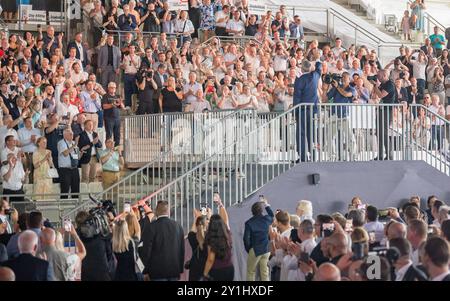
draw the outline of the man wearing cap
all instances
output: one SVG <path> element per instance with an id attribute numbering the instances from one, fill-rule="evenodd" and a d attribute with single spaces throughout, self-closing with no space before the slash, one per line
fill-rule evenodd
<path id="1" fill-rule="evenodd" d="M 307 151 L 306 146 L 307 144 L 312 156 L 312 146 L 311 135 L 312 117 L 317 111 L 317 105 L 319 101 L 318 90 L 318 86 L 321 74 L 322 65 L 320 61 L 320 52 L 315 50 L 313 58 L 316 62 L 314 71 L 312 69 L 311 62 L 307 60 L 304 60 L 302 66 L 302 76 L 295 79 L 294 88 L 294 98 L 293 102 L 294 106 L 301 104 L 314 104 L 314 106 L 306 105 L 299 108 L 296 112 L 296 120 L 298 128 L 297 135 L 297 149 L 301 162 L 306 162 L 307 158 Z"/>

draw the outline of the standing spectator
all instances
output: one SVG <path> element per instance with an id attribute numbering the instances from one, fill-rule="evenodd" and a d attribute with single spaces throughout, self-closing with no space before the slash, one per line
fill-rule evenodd
<path id="1" fill-rule="evenodd" d="M 212 35 L 215 30 L 215 25 L 214 6 L 211 2 L 211 0 L 203 0 L 203 2 L 200 6 L 201 14 L 201 20 L 199 29 L 202 31 L 202 37 L 200 38 L 201 42 L 207 41 Z"/>
<path id="2" fill-rule="evenodd" d="M 3 195 L 24 195 L 23 184 L 29 173 L 24 171 L 22 163 L 17 158 L 13 153 L 9 153 L 6 158 L 7 164 L 1 167 L 1 174 L 3 182 Z M 19 196 L 17 197 L 11 197 L 9 200 L 10 203 L 17 202 L 24 202 L 24 196 Z"/>
<path id="3" fill-rule="evenodd" d="M 228 34 L 226 30 L 227 23 L 229 22 L 230 16 L 230 10 L 228 5 L 224 5 L 221 10 L 217 11 L 215 14 L 215 18 L 216 26 L 215 31 L 216 35 L 220 37 L 224 36 L 228 36 Z"/>
<path id="4" fill-rule="evenodd" d="M 191 41 L 192 39 L 191 35 L 195 32 L 195 29 L 191 21 L 191 20 L 188 19 L 188 15 L 187 11 L 181 11 L 179 17 L 175 20 L 174 25 L 174 32 L 177 34 L 178 38 L 178 44 L 181 48 L 186 41 Z"/>
<path id="5" fill-rule="evenodd" d="M 242 36 L 245 32 L 245 25 L 243 21 L 241 19 L 241 14 L 239 10 L 237 10 L 233 12 L 233 18 L 228 21 L 226 27 L 226 31 L 229 35 L 234 36 Z"/>
<path id="6" fill-rule="evenodd" d="M 54 167 L 51 150 L 47 149 L 47 140 L 44 136 L 37 139 L 37 150 L 33 154 L 33 158 L 32 158 L 34 169 L 34 182 L 33 191 L 39 200 L 44 198 L 44 195 L 51 192 L 52 179 L 49 175 L 49 169 Z"/>
<path id="7" fill-rule="evenodd" d="M 424 29 L 424 11 L 426 8 L 423 0 L 416 0 L 410 4 L 410 9 L 412 10 L 411 19 L 413 25 L 413 29 L 417 30 L 418 31 L 423 31 Z"/>
<path id="8" fill-rule="evenodd" d="M 343 47 L 342 46 L 342 41 L 338 36 L 335 41 L 335 48 L 334 46 L 331 50 L 334 56 L 335 60 L 339 59 L 340 58 L 342 53 L 345 52 L 346 49 Z"/>
<path id="9" fill-rule="evenodd" d="M 137 115 L 149 114 L 153 114 L 155 106 L 153 96 L 158 88 L 154 78 L 154 71 L 150 65 L 141 65 L 147 69 L 141 69 L 141 70 L 137 77 L 136 82 L 138 89 L 138 95 L 139 105 L 137 111 Z"/>
<path id="10" fill-rule="evenodd" d="M 113 44 L 114 42 L 114 37 L 112 34 L 108 34 L 106 41 L 106 45 L 102 46 L 99 51 L 98 56 L 98 72 L 101 76 L 101 81 L 102 87 L 107 87 L 110 82 L 117 83 L 120 71 L 120 67 L 121 53 L 119 48 Z"/>
<path id="11" fill-rule="evenodd" d="M 98 127 L 99 122 L 99 118 L 98 114 L 101 109 L 101 97 L 99 93 L 94 89 L 95 82 L 91 80 L 88 80 L 85 85 L 85 89 L 80 95 L 83 104 L 84 114 L 87 120 L 91 120 L 93 123 L 93 130 L 96 131 Z"/>
<path id="12" fill-rule="evenodd" d="M 234 268 L 232 260 L 232 245 L 231 232 L 229 226 L 227 212 L 221 201 L 219 196 L 215 195 L 215 201 L 219 209 L 219 214 L 215 214 L 211 216 L 205 240 L 205 245 L 208 249 L 208 255 L 203 274 L 204 279 L 211 279 L 214 281 L 232 281 L 234 277 Z"/>
<path id="13" fill-rule="evenodd" d="M 307 60 L 303 61 L 302 68 L 302 76 L 295 79 L 294 88 L 294 106 L 303 103 L 316 105 L 319 103 L 318 90 L 318 86 L 321 76 L 322 64 L 319 59 L 320 55 L 320 51 L 315 51 L 314 58 L 316 62 L 314 71 L 312 71 L 311 63 Z M 313 127 L 310 116 L 316 113 L 318 107 L 304 106 L 296 113 L 296 121 L 299 128 L 297 132 L 297 151 L 300 158 L 299 161 L 303 162 L 307 162 L 307 150 L 312 150 L 313 137 L 311 137 L 311 127 Z M 311 153 L 311 158 L 312 160 L 313 153 Z"/>
<path id="14" fill-rule="evenodd" d="M 203 274 L 204 267 L 207 257 L 207 249 L 204 244 L 205 240 L 205 234 L 207 230 L 208 225 L 211 214 L 211 211 L 207 209 L 206 214 L 202 214 L 205 212 L 200 212 L 194 208 L 194 212 L 195 218 L 191 230 L 188 234 L 188 240 L 192 250 L 192 256 L 189 262 L 189 281 L 199 281 Z"/>
<path id="15" fill-rule="evenodd" d="M 54 280 L 53 275 L 53 269 L 48 261 L 36 257 L 36 254 L 38 246 L 38 235 L 34 232 L 30 230 L 23 231 L 18 239 L 18 246 L 20 254 L 17 258 L 14 258 L 2 263 L 3 266 L 11 268 L 16 276 L 16 281 L 50 281 Z"/>
<path id="16" fill-rule="evenodd" d="M 384 225 L 380 222 L 378 220 L 378 209 L 374 206 L 367 206 L 366 211 L 366 222 L 363 227 L 369 233 L 373 232 L 375 235 L 375 241 L 370 243 L 378 242 L 379 243 L 383 239 L 384 233 Z"/>
<path id="17" fill-rule="evenodd" d="M 115 183 L 119 181 L 120 175 L 120 166 L 124 164 L 122 153 L 114 149 L 114 141 L 110 138 L 105 141 L 105 150 L 99 150 L 100 160 L 102 167 L 102 182 L 104 191 Z"/>
<path id="18" fill-rule="evenodd" d="M 24 165 L 24 170 L 30 170 L 29 183 L 33 183 L 33 169 L 32 158 L 33 154 L 36 150 L 36 144 L 37 140 L 41 135 L 39 129 L 34 129 L 31 117 L 24 118 L 24 123 L 25 127 L 21 128 L 18 132 L 20 145 L 23 147 L 21 149 L 25 156 Z"/>
<path id="19" fill-rule="evenodd" d="M 268 262 L 270 253 L 269 248 L 269 239 L 268 235 L 270 227 L 273 222 L 274 215 L 272 210 L 266 199 L 261 202 L 257 202 L 252 205 L 252 213 L 253 217 L 246 221 L 244 233 L 244 242 L 245 248 L 248 254 L 247 263 L 247 281 L 255 281 L 255 277 L 257 266 L 259 266 L 260 280 L 265 281 L 269 281 L 269 275 Z M 265 208 L 267 215 L 263 215 L 263 208 Z"/>
<path id="20" fill-rule="evenodd" d="M 175 78 L 170 76 L 167 82 L 167 88 L 162 89 L 161 94 L 159 98 L 159 105 L 160 113 L 177 112 L 182 112 L 182 106 L 183 94 L 180 88 L 177 88 L 175 84 Z"/>
<path id="21" fill-rule="evenodd" d="M 424 253 L 422 261 L 425 268 L 432 281 L 450 281 L 449 262 L 449 253 L 450 255 L 449 244 L 445 240 L 439 237 L 431 237 L 426 243 L 424 249 Z"/>
<path id="22" fill-rule="evenodd" d="M 426 112 L 423 107 L 419 107 L 417 116 L 412 125 L 412 137 L 416 143 L 416 147 L 423 148 L 427 149 L 429 145 L 431 139 L 431 135 L 430 131 L 431 127 L 431 122 L 430 117 L 426 116 Z"/>
<path id="23" fill-rule="evenodd" d="M 395 274 L 396 278 L 395 281 L 427 281 L 427 276 L 423 272 L 414 266 L 411 257 L 411 246 L 409 242 L 406 238 L 394 238 L 389 241 L 390 248 L 397 248 L 399 252 L 399 258 L 393 262 L 393 266 L 395 269 Z"/>
<path id="24" fill-rule="evenodd" d="M 77 194 L 80 190 L 80 180 L 78 168 L 79 158 L 79 151 L 77 146 L 73 138 L 73 132 L 69 129 L 65 129 L 63 133 L 63 139 L 59 141 L 57 146 L 58 152 L 58 164 L 59 168 L 58 172 L 60 177 L 61 189 L 61 194 L 67 194 L 60 197 L 63 199 L 67 199 L 69 191 L 72 193 L 72 197 L 76 199 Z"/>
<path id="25" fill-rule="evenodd" d="M 415 219 L 408 222 L 407 231 L 407 238 L 411 245 L 412 249 L 411 259 L 414 266 L 420 265 L 419 250 L 421 245 L 426 242 L 427 236 L 427 225 L 423 220 Z"/>
<path id="26" fill-rule="evenodd" d="M 436 26 L 434 28 L 434 34 L 430 35 L 430 37 L 429 37 L 436 57 L 440 57 L 442 53 L 442 50 L 445 46 L 446 45 L 444 36 L 443 35 L 439 33 L 439 28 L 440 27 Z"/>
<path id="27" fill-rule="evenodd" d="M 68 43 L 67 48 L 69 50 L 73 48 L 77 49 L 76 50 L 76 58 L 81 61 L 83 69 L 87 69 L 85 68 L 90 64 L 88 55 L 87 50 L 83 45 L 83 33 L 78 31 L 75 35 L 74 39 L 75 40 Z M 67 53 L 67 56 L 69 56 L 69 53 Z"/>
<path id="28" fill-rule="evenodd" d="M 94 131 L 93 124 L 92 120 L 86 120 L 84 124 L 84 131 L 80 135 L 78 142 L 78 148 L 80 149 L 81 155 L 80 161 L 82 172 L 82 177 L 81 182 L 86 183 L 95 182 L 97 177 L 97 169 L 98 159 L 97 152 L 102 148 L 102 144 L 97 133 Z"/>
<path id="29" fill-rule="evenodd" d="M 156 281 L 160 280 L 171 281 L 177 281 L 184 268 L 185 244 L 183 230 L 180 225 L 169 217 L 170 213 L 169 203 L 166 201 L 158 201 L 155 212 L 157 219 L 146 226 L 142 235 L 142 240 L 143 244 L 142 251 L 142 258 L 145 265 L 144 274 L 149 279 Z"/>
<path id="30" fill-rule="evenodd" d="M 417 84 L 419 97 L 420 98 L 416 100 L 422 100 L 423 98 L 424 93 L 426 84 L 426 69 L 428 62 L 428 58 L 426 54 L 421 50 L 419 50 L 417 56 L 413 55 L 412 54 L 409 58 L 409 63 L 412 65 L 413 69 L 413 74 L 412 72 L 413 77 L 417 79 Z"/>
<path id="31" fill-rule="evenodd" d="M 132 31 L 136 29 L 138 24 L 136 18 L 133 14 L 130 13 L 130 8 L 127 4 L 123 6 L 123 14 L 118 17 L 118 26 L 121 31 Z"/>
<path id="32" fill-rule="evenodd" d="M 189 18 L 192 22 L 193 25 L 196 30 L 194 32 L 192 36 L 192 38 L 198 38 L 198 34 L 197 29 L 200 28 L 201 12 L 201 11 L 198 4 L 198 0 L 190 0 L 190 4 L 188 14 L 189 14 Z"/>
<path id="33" fill-rule="evenodd" d="M 144 24 L 143 29 L 143 31 L 147 32 L 158 33 L 160 32 L 160 21 L 157 15 L 155 8 L 155 4 L 150 2 L 149 1 L 147 8 L 147 12 L 142 16 L 141 20 L 141 24 Z"/>
<path id="34" fill-rule="evenodd" d="M 290 37 L 291 39 L 294 38 L 298 41 L 303 41 L 304 39 L 304 29 L 301 23 L 301 20 L 299 16 L 297 15 L 295 16 L 294 17 L 294 21 L 289 25 Z"/>
<path id="35" fill-rule="evenodd" d="M 106 131 L 106 140 L 114 136 L 115 146 L 118 146 L 120 143 L 120 109 L 124 107 L 123 101 L 116 94 L 116 83 L 111 81 L 108 85 L 108 92 L 103 96 L 102 101 L 102 107 L 104 111 L 104 119 Z"/>
<path id="36" fill-rule="evenodd" d="M 117 281 L 137 281 L 138 277 L 135 269 L 136 261 L 137 247 L 133 240 L 130 236 L 128 229 L 128 225 L 126 221 L 122 219 L 118 220 L 113 227 L 112 245 L 112 249 L 114 253 L 117 263 L 114 280 Z"/>
<path id="37" fill-rule="evenodd" d="M 125 104 L 127 110 L 132 106 L 132 96 L 137 93 L 136 80 L 136 75 L 140 67 L 141 63 L 141 58 L 135 54 L 135 46 L 131 44 L 128 48 L 129 54 L 124 56 L 122 63 L 122 67 L 124 70 L 124 82 Z M 135 107 L 133 103 L 133 108 Z"/>
<path id="38" fill-rule="evenodd" d="M 401 21 L 401 26 L 404 40 L 412 41 L 411 37 L 411 33 L 410 29 L 411 21 L 409 14 L 409 10 L 405 10 L 404 15 Z"/>

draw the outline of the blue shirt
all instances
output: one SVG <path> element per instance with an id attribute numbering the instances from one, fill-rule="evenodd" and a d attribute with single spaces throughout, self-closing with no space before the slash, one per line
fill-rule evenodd
<path id="1" fill-rule="evenodd" d="M 297 77 L 294 84 L 294 97 L 293 102 L 294 106 L 298 104 L 305 103 L 312 103 L 316 104 L 319 102 L 318 89 L 318 84 L 321 77 L 322 70 L 322 62 L 318 61 L 315 66 L 315 70 L 312 72 L 304 74 L 300 77 Z"/>
<path id="2" fill-rule="evenodd" d="M 441 42 L 445 42 L 444 36 L 439 34 L 434 34 L 429 37 L 433 48 L 436 49 L 442 49 L 444 45 L 441 44 Z M 434 40 L 438 39 L 437 40 L 437 41 Z"/>
<path id="3" fill-rule="evenodd" d="M 353 96 L 349 97 L 346 97 L 340 94 L 338 90 L 334 87 L 329 91 L 327 95 L 329 99 L 333 98 L 333 103 L 352 103 L 353 98 L 357 96 L 357 93 L 354 87 L 350 86 L 348 86 L 345 90 L 345 92 L 351 92 Z M 333 106 L 332 109 L 332 114 L 337 114 L 338 119 L 339 118 L 343 118 L 347 117 L 348 113 L 348 106 Z"/>
<path id="4" fill-rule="evenodd" d="M 254 216 L 248 220 L 245 224 L 244 237 L 243 237 L 245 249 L 248 253 L 252 249 L 253 249 L 256 257 L 269 252 L 269 234 L 268 236 L 269 228 L 273 221 L 274 216 L 273 212 L 268 204 L 265 208 L 268 215 L 260 215 Z"/>

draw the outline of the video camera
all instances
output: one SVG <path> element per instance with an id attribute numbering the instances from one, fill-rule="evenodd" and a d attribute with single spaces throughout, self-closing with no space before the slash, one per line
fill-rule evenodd
<path id="1" fill-rule="evenodd" d="M 138 81 L 141 82 L 144 78 L 149 79 L 153 78 L 154 74 L 154 71 L 152 70 L 148 70 L 145 69 L 141 70 L 138 74 Z"/>
<path id="2" fill-rule="evenodd" d="M 324 76 L 324 83 L 331 85 L 333 81 L 335 81 L 339 84 L 337 85 L 342 85 L 342 75 L 334 73 L 329 73 Z"/>
<path id="3" fill-rule="evenodd" d="M 109 224 L 108 213 L 112 213 L 115 218 L 116 212 L 114 208 L 113 203 L 109 200 L 100 201 L 89 195 L 90 200 L 98 206 L 89 211 L 89 215 L 83 223 L 79 228 L 80 234 L 85 238 L 93 238 L 99 236 L 105 238 L 109 236 L 111 232 Z"/>

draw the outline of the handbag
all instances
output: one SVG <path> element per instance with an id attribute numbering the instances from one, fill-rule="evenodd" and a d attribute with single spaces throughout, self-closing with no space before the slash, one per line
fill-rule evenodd
<path id="1" fill-rule="evenodd" d="M 59 176 L 58 172 L 56 168 L 49 168 L 48 171 L 48 177 L 51 178 L 59 178 Z"/>
<path id="2" fill-rule="evenodd" d="M 136 245 L 133 239 L 131 239 L 134 251 L 135 265 L 135 272 L 138 273 L 142 274 L 144 270 L 145 267 L 143 263 L 138 254 Z"/>

